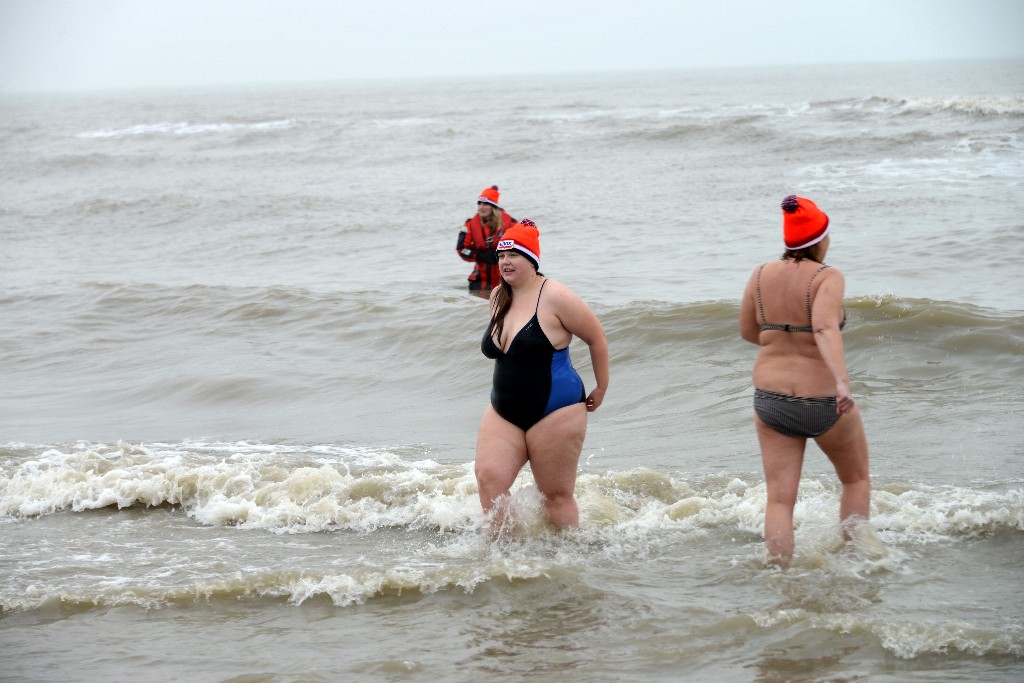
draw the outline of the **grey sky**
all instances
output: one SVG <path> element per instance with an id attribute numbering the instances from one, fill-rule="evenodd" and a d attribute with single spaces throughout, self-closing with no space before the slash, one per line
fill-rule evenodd
<path id="1" fill-rule="evenodd" d="M 730 65 L 1024 57 L 1024 0 L 699 0 L 506 0 L 502 2 L 447 0 L 0 0 L 0 92 L 351 80 L 368 78 L 489 77 L 517 74 L 676 68 Z"/>

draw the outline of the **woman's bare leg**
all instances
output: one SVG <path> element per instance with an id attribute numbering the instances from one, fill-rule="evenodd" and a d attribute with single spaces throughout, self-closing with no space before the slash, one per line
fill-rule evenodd
<path id="1" fill-rule="evenodd" d="M 870 483 L 868 447 L 859 409 L 855 407 L 851 412 L 845 413 L 830 430 L 815 440 L 818 445 L 830 460 L 842 485 L 840 508 L 840 518 L 844 531 L 844 537 L 849 541 L 852 528 L 859 520 L 866 521 L 870 513 Z"/>
<path id="2" fill-rule="evenodd" d="M 766 482 L 767 500 L 765 519 L 765 539 L 767 550 L 773 561 L 784 566 L 791 561 L 794 550 L 793 512 L 798 492 L 806 443 L 805 439 L 795 438 L 784 435 L 768 427 L 755 415 L 756 429 L 760 445 Z"/>
<path id="3" fill-rule="evenodd" d="M 578 464 L 585 438 L 587 423 L 587 413 L 584 403 L 579 403 L 559 409 L 545 417 L 526 432 L 526 439 L 531 469 L 539 491 L 543 494 L 548 517 L 552 523 L 560 528 L 577 527 L 579 522 L 578 508 L 574 496 Z"/>
<path id="4" fill-rule="evenodd" d="M 475 473 L 478 486 L 478 495 L 484 512 L 491 514 L 491 529 L 496 535 L 508 528 L 508 497 L 510 489 L 523 466 L 527 461 L 527 449 L 525 435 L 522 430 L 502 418 L 488 405 L 481 419 L 478 435 L 475 460 Z"/>

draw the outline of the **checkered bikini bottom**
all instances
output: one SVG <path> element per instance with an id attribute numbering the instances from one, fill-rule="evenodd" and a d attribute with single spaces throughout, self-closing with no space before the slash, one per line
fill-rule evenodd
<path id="1" fill-rule="evenodd" d="M 812 398 L 792 396 L 755 388 L 754 405 L 756 414 L 767 426 L 784 435 L 796 438 L 815 438 L 827 432 L 841 416 L 837 412 L 837 403 L 835 397 L 819 397 Z"/>

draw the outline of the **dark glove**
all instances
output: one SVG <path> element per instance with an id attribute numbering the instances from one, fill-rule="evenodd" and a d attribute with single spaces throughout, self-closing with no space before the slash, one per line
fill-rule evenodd
<path id="1" fill-rule="evenodd" d="M 498 258 L 497 251 L 493 249 L 481 249 L 477 251 L 476 262 L 483 264 L 498 264 Z"/>

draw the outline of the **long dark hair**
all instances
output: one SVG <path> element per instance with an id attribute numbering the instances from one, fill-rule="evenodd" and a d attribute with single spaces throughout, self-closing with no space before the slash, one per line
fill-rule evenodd
<path id="1" fill-rule="evenodd" d="M 498 345 L 500 346 L 503 332 L 505 318 L 511 307 L 513 292 L 511 286 L 501 277 L 498 287 L 498 291 L 495 295 L 491 303 L 491 317 L 488 332 L 492 337 L 496 336 Z M 537 275 L 544 276 L 538 269 Z"/>

